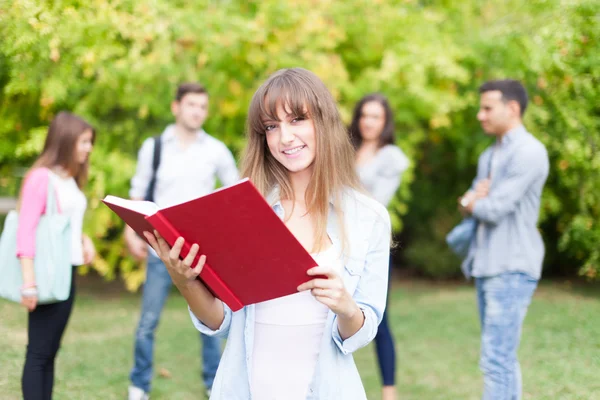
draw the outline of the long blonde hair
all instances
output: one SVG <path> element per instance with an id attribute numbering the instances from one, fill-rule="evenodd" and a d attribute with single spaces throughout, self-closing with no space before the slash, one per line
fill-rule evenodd
<path id="1" fill-rule="evenodd" d="M 316 141 L 316 152 L 313 171 L 305 196 L 307 211 L 312 217 L 315 223 L 315 239 L 312 252 L 320 251 L 326 235 L 327 221 L 330 200 L 341 227 L 343 248 L 346 241 L 344 227 L 342 200 L 344 190 L 361 188 L 355 171 L 354 158 L 354 150 L 345 127 L 341 120 L 335 101 L 323 82 L 313 73 L 302 68 L 281 69 L 270 76 L 267 81 L 260 86 L 252 98 L 249 109 L 246 128 L 247 142 L 241 164 L 242 176 L 249 178 L 263 196 L 267 196 L 274 187 L 278 185 L 281 199 L 295 201 L 295 196 L 291 186 L 288 170 L 271 155 L 267 145 L 264 120 L 277 120 L 277 106 L 281 105 L 293 115 L 302 116 L 307 112 L 314 124 Z"/>

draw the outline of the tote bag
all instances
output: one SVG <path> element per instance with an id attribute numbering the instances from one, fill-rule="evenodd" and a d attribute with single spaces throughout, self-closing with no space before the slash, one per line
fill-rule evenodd
<path id="1" fill-rule="evenodd" d="M 69 296 L 71 287 L 72 268 L 71 261 L 71 229 L 69 217 L 59 213 L 54 188 L 49 178 L 47 193 L 46 213 L 41 216 L 36 231 L 36 239 L 34 263 L 35 275 L 38 293 L 38 304 L 47 304 L 66 300 Z M 19 259 L 16 255 L 17 243 L 18 215 L 17 211 L 13 210 L 7 215 L 0 241 L 0 297 L 17 302 L 21 301 L 21 287 L 23 283 L 21 264 Z"/>
<path id="2" fill-rule="evenodd" d="M 472 217 L 464 219 L 447 234 L 446 241 L 451 250 L 457 255 L 463 259 L 467 257 L 470 245 L 476 233 L 477 223 L 476 219 Z"/>
<path id="3" fill-rule="evenodd" d="M 478 222 L 473 216 L 465 218 L 447 234 L 446 241 L 451 250 L 462 259 L 467 258 L 470 246 L 476 234 Z M 495 154 L 495 150 L 492 150 L 488 164 L 488 172 L 487 176 L 490 180 L 492 177 L 492 171 L 494 163 Z"/>

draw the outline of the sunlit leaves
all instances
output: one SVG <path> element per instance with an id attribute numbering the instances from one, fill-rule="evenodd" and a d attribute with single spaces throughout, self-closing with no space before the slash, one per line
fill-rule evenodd
<path id="1" fill-rule="evenodd" d="M 553 166 L 543 201 L 541 220 L 548 242 L 590 277 L 600 270 L 597 240 L 600 220 L 600 93 L 599 5 L 592 0 L 569 1 L 565 0 L 428 2 L 400 0 L 306 1 L 165 1 L 141 2 L 132 0 L 54 1 L 15 0 L 0 10 L 0 153 L 1 192 L 15 187 L 17 167 L 29 165 L 41 148 L 46 125 L 55 113 L 66 108 L 82 115 L 97 127 L 98 136 L 92 160 L 92 177 L 87 193 L 91 203 L 86 228 L 100 249 L 101 257 L 94 268 L 109 278 L 121 274 L 132 288 L 141 282 L 143 270 L 127 256 L 121 239 L 122 223 L 97 201 L 107 193 L 127 196 L 128 181 L 133 174 L 136 154 L 143 139 L 161 132 L 172 119 L 169 106 L 178 82 L 199 81 L 206 85 L 211 99 L 210 116 L 204 129 L 226 142 L 237 155 L 244 144 L 244 125 L 249 101 L 256 87 L 272 72 L 283 67 L 301 66 L 316 71 L 337 98 L 344 121 L 349 122 L 354 103 L 365 94 L 379 90 L 389 98 L 395 113 L 399 145 L 412 161 L 412 168 L 405 173 L 402 187 L 390 206 L 394 228 L 408 232 L 416 245 L 425 243 L 446 258 L 443 234 L 453 223 L 456 196 L 470 183 L 478 154 L 489 144 L 474 118 L 478 101 L 477 87 L 486 79 L 508 77 L 524 80 L 533 98 L 525 120 L 528 128 L 547 145 Z M 418 266 L 433 274 L 435 262 Z"/>

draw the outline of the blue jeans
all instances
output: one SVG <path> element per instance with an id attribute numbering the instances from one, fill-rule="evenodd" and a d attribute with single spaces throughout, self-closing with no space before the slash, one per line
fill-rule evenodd
<path id="1" fill-rule="evenodd" d="M 134 364 L 130 374 L 130 379 L 133 385 L 147 392 L 151 390 L 151 381 L 153 373 L 153 356 L 155 331 L 158 325 L 162 310 L 172 285 L 171 279 L 162 261 L 152 253 L 148 257 L 146 280 L 143 289 L 142 310 L 135 337 Z M 221 357 L 221 339 L 200 334 L 202 343 L 202 377 L 206 388 L 211 389 Z"/>
<path id="2" fill-rule="evenodd" d="M 483 400 L 520 400 L 522 393 L 520 366 L 517 357 L 522 325 L 529 305 L 537 285 L 538 281 L 522 273 L 505 273 L 497 276 L 486 278 L 476 278 L 476 284 L 481 325 L 482 329 L 480 367 L 484 375 L 484 387 Z"/>

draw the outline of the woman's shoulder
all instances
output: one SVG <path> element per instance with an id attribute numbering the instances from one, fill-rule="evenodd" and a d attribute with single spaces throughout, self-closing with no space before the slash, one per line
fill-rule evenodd
<path id="1" fill-rule="evenodd" d="M 409 167 L 410 162 L 408 158 L 401 149 L 397 146 L 393 144 L 389 144 L 382 147 L 379 151 L 378 157 L 379 157 L 381 166 L 385 166 L 385 169 L 393 172 L 394 173 L 401 173 Z"/>
<path id="2" fill-rule="evenodd" d="M 347 188 L 344 193 L 344 211 L 348 217 L 356 221 L 363 220 L 371 220 L 384 222 L 389 224 L 389 214 L 386 208 L 376 200 L 368 195 L 356 189 L 351 188 Z"/>
<path id="3" fill-rule="evenodd" d="M 47 189 L 49 184 L 50 174 L 48 168 L 32 168 L 25 176 L 23 183 L 21 195 L 24 203 L 41 204 L 45 204 Z"/>
<path id="4" fill-rule="evenodd" d="M 44 167 L 38 167 L 29 171 L 26 176 L 26 180 L 30 183 L 41 184 L 47 181 L 48 181 L 50 175 L 50 171 L 48 168 Z"/>
<path id="5" fill-rule="evenodd" d="M 389 160 L 389 159 L 402 160 L 407 159 L 407 157 L 403 151 L 397 145 L 393 144 L 386 144 L 388 145 L 384 145 L 379 151 L 379 154 L 383 157 Z"/>

